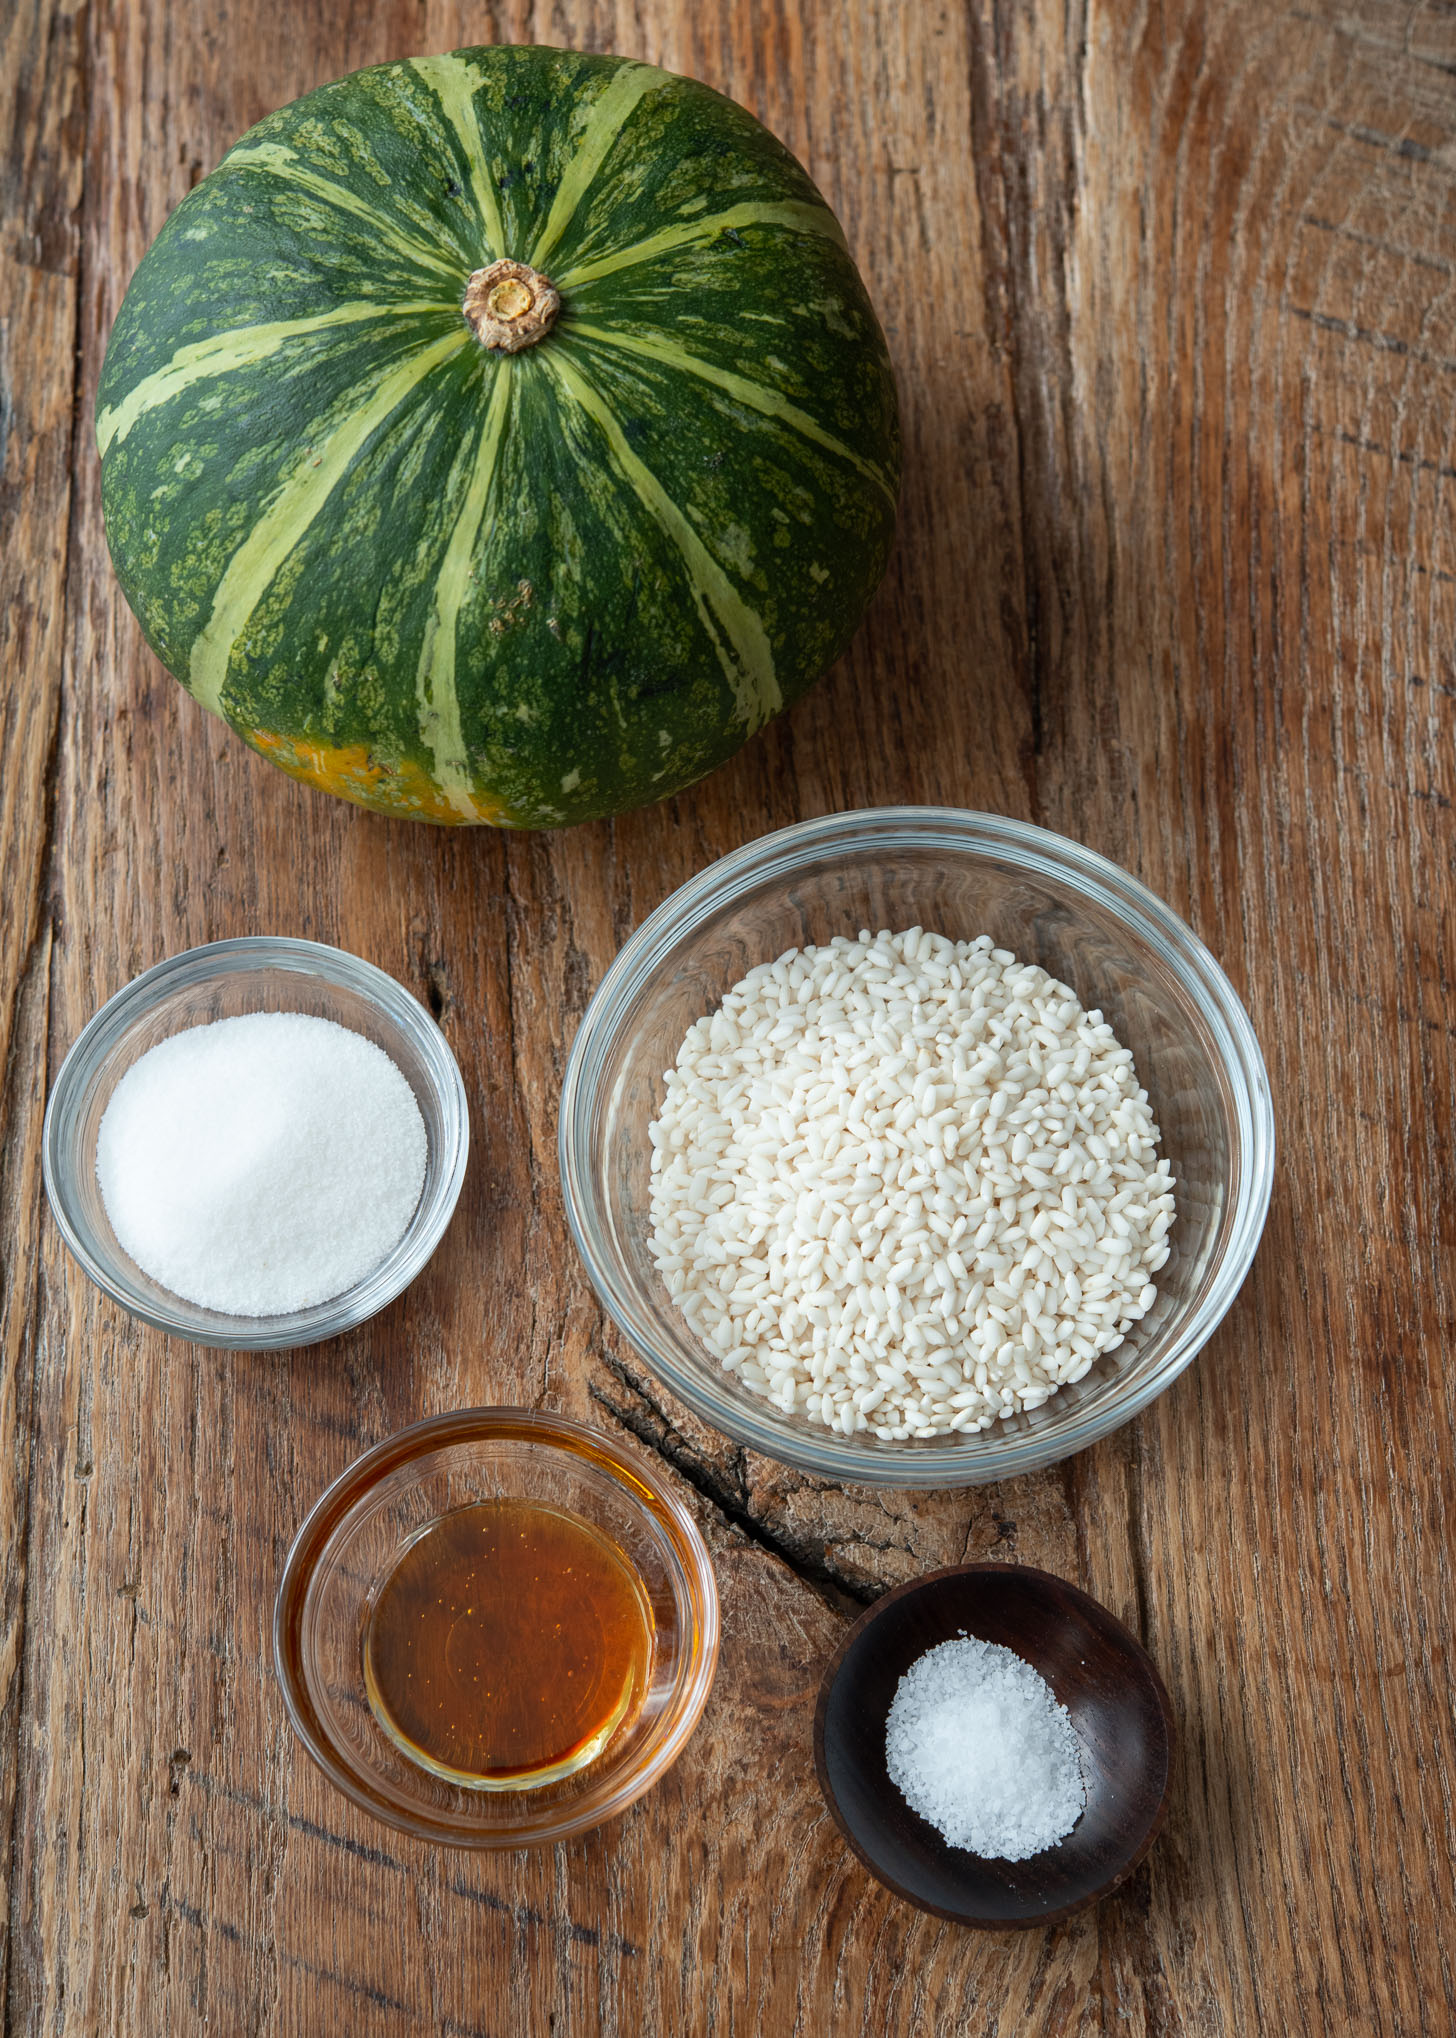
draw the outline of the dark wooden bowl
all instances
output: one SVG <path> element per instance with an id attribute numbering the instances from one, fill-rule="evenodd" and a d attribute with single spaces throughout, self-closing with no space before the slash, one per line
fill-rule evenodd
<path id="1" fill-rule="evenodd" d="M 1136 1639 L 1109 1611 L 1079 1588 L 1035 1568 L 980 1562 L 933 1572 L 887 1593 L 855 1623 L 824 1674 L 815 1721 L 815 1762 L 827 1804 L 853 1850 L 876 1878 L 911 1903 L 954 1922 L 983 1929 L 1026 1928 L 1058 1922 L 1111 1892 L 1142 1860 L 1162 1825 L 1169 1793 L 1175 1733 L 1170 1700 L 1157 1668 Z M 1088 1801 L 1077 1826 L 1060 1844 L 1022 1862 L 988 1859 L 950 1845 L 906 1803 L 885 1768 L 886 1720 L 899 1680 L 919 1655 L 963 1633 L 1011 1648 L 1033 1665 L 1068 1709 L 1079 1743 Z"/>

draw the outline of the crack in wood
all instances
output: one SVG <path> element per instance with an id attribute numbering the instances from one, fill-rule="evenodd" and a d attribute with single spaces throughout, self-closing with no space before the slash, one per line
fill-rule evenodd
<path id="1" fill-rule="evenodd" d="M 4 1703 L 14 1764 L 2 1840 L 10 1907 L 22 1883 L 20 1748 L 30 1694 L 31 1659 L 26 1644 L 38 1614 L 33 1603 L 40 1594 L 31 1563 L 31 1516 L 38 1442 L 33 1419 L 43 1347 L 38 1255 L 18 1252 L 0 1255 L 0 1325 L 7 1368 L 13 1368 L 14 1433 L 24 1439 L 24 1466 L 17 1466 L 14 1511 L 18 1532 L 11 1558 L 5 1653 L 15 1669 Z M 0 1100 L 6 1127 L 26 1128 L 27 1136 L 8 1139 L 0 1170 L 0 1213 L 8 1236 L 34 1238 L 38 1229 L 40 1118 L 33 1105 L 28 1114 L 18 1101 L 34 1067 L 44 1072 L 52 1006 L 53 929 L 49 919 L 41 917 L 26 955 L 16 990 Z M 12 1907 L 0 1952 L 0 2028 L 7 2036 L 13 2028 L 11 1942 L 15 1927 Z M 46 867 L 54 809 L 51 791 L 56 734 L 53 724 L 46 765 L 47 797 L 39 869 Z"/>
<path id="2" fill-rule="evenodd" d="M 834 1564 L 823 1539 L 792 1535 L 766 1521 L 748 1501 L 739 1451 L 737 1480 L 712 1463 L 687 1440 L 641 1378 L 609 1352 L 599 1356 L 632 1401 L 620 1402 L 594 1382 L 588 1384 L 591 1397 L 641 1444 L 662 1459 L 750 1541 L 778 1559 L 837 1613 L 854 1619 L 886 1589 L 883 1585 L 851 1576 Z"/>
<path id="3" fill-rule="evenodd" d="M 447 1884 L 449 1891 L 476 1905 L 508 1917 L 521 1929 L 542 1929 L 571 1943 L 611 1953 L 624 1958 L 638 1958 L 642 1947 L 609 1929 L 583 1925 L 569 1918 L 553 1920 L 534 1906 L 515 1904 L 493 1893 L 456 1879 Z"/>
<path id="4" fill-rule="evenodd" d="M 185 1771 L 188 1781 L 198 1786 L 204 1794 L 256 1817 L 393 1874 L 417 1880 L 418 1871 L 396 1855 L 269 1802 L 258 1795 L 231 1787 L 205 1770 L 190 1768 Z M 628 1959 L 641 1956 L 642 1946 L 609 1928 L 583 1924 L 568 1916 L 555 1919 L 533 1905 L 515 1902 L 456 1877 L 446 1885 L 451 1893 L 478 1906 L 509 1918 L 519 1930 L 542 1930 L 582 1946 Z M 187 1921 L 227 1932 L 232 1929 L 215 1919 L 205 1920 L 200 1912 L 192 1914 L 173 1902 Z"/>
<path id="5" fill-rule="evenodd" d="M 0 807 L 9 906 L 25 950 L 17 971 L 0 996 L 0 1057 L 6 1165 L 0 1179 L 0 1209 L 20 1220 L 6 1231 L 16 1247 L 0 1256 L 0 1310 L 15 1426 L 6 1425 L 24 1447 L 14 1452 L 7 1591 L 7 1651 L 16 1665 L 7 1706 L 3 1851 L 6 1868 L 5 1928 L 0 1946 L 0 2029 L 7 2035 L 26 2023 L 30 1984 L 17 1953 L 16 1911 L 25 1871 L 23 1841 L 30 1791 L 23 1760 L 27 1715 L 33 1706 L 30 1636 L 47 1619 L 46 1592 L 32 1564 L 38 1447 L 34 1418 L 44 1351 L 38 1150 L 55 996 L 57 896 L 61 883 L 57 820 L 62 708 L 71 619 L 80 614 L 75 456 L 86 431 L 82 393 L 86 274 L 78 218 L 85 177 L 72 175 L 79 140 L 89 129 L 90 68 L 78 55 L 90 28 L 84 10 L 76 24 L 56 22 L 43 74 L 30 73 L 14 103 L 23 137 L 29 86 L 37 129 L 49 142 L 26 167 L 24 205 L 27 258 L 71 285 L 69 356 L 41 366 L 26 356 L 37 332 L 20 325 L 25 383 L 16 402 L 10 379 L 12 320 L 0 321 L 0 495 L 7 494 L 6 465 L 12 449 L 26 485 L 28 517 L 6 539 L 11 558 L 21 569 L 19 586 L 6 579 L 0 650 L 19 649 L 39 678 L 31 697 L 41 722 L 38 747 L 22 720 L 5 727 L 7 769 L 14 776 Z M 64 463 L 44 458 L 47 441 L 60 441 L 60 403 L 47 423 L 46 396 L 51 385 L 66 404 Z M 41 553 L 30 555 L 20 536 L 25 526 L 46 532 Z M 5 290 L 6 308 L 23 319 L 27 292 Z M 8 47 L 20 55 L 38 22 L 20 22 L 20 51 L 5 32 Z M 27 781 L 35 791 L 31 815 L 16 795 Z M 83 1774 L 86 1757 L 84 1705 L 77 1734 Z M 52 599 L 60 611 L 52 637 L 44 615 Z M 56 1982 L 57 2016 L 64 1998 L 64 1974 Z M 40 618 L 39 644 L 25 626 Z M 16 682 L 13 701 L 23 703 L 26 690 Z"/>
<path id="6" fill-rule="evenodd" d="M 4 475 L 10 433 L 15 415 L 15 407 L 9 370 L 9 321 L 0 316 L 0 478 Z"/>

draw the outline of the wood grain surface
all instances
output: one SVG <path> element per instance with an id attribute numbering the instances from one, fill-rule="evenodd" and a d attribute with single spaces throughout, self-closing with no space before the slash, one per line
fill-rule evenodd
<path id="1" fill-rule="evenodd" d="M 17 2034 L 711 2034 L 1081 2034 L 1081 2038 L 1456 2032 L 1452 1244 L 1456 540 L 1456 11 L 1444 0 L 1142 0 L 369 0 L 11 0 L 0 12 L 0 872 L 0 1207 L 0 1841 L 7 1849 L 4 2031 Z M 908 435 L 901 534 L 889 579 L 851 654 L 808 700 L 693 794 L 614 824 L 530 839 L 395 825 L 303 791 L 250 755 L 160 671 L 120 599 L 104 547 L 90 415 L 104 342 L 134 264 L 179 197 L 266 110 L 358 64 L 496 38 L 612 48 L 691 72 L 743 100 L 800 154 L 842 217 L 891 339 Z M 1064 830 L 1129 866 L 1193 922 L 1245 995 L 1270 1062 L 1282 1145 L 1273 1209 L 1253 1278 L 1198 1364 L 1134 1425 L 1057 1470 L 966 1496 L 841 1491 L 734 1451 L 671 1403 L 607 1331 L 565 1236 L 553 1147 L 561 1066 L 584 1003 L 627 931 L 690 872 L 756 833 L 822 811 L 903 799 L 992 808 Z M 270 1601 L 287 1541 L 320 1490 L 364 1446 L 417 1415 L 490 1399 L 544 1405 L 629 1431 L 670 1460 L 713 1545 L 727 1622 L 721 1673 L 701 1729 L 672 1776 L 611 1829 L 553 1851 L 488 1859 L 426 1849 L 372 1825 L 332 1794 L 291 1737 L 269 1662 Z M 126 1320 L 69 1265 L 42 1204 L 37 1155 L 45 1085 L 88 1015 L 135 972 L 185 945 L 260 929 L 336 941 L 390 970 L 436 1009 L 466 1073 L 476 1141 L 461 1211 L 428 1273 L 393 1310 L 343 1341 L 289 1358 L 249 1358 L 174 1345 Z M 1097 1909 L 1049 1932 L 980 1936 L 918 1914 L 873 1883 L 843 1845 L 814 1784 L 810 1731 L 818 1675 L 859 1603 L 925 1568 L 978 1555 L 1016 1556 L 1083 1584 L 1135 1627 L 1168 1679 L 1181 1731 L 1168 1827 L 1133 1881 Z"/>

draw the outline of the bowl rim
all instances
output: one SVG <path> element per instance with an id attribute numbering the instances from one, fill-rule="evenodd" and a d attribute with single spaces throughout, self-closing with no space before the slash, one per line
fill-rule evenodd
<path id="1" fill-rule="evenodd" d="M 664 899 L 623 944 L 586 1008 L 571 1047 L 562 1086 L 558 1124 L 558 1162 L 568 1226 L 594 1291 L 612 1322 L 649 1369 L 714 1429 L 778 1462 L 821 1476 L 869 1486 L 938 1490 L 980 1484 L 1039 1470 L 1081 1450 L 1136 1417 L 1186 1370 L 1228 1311 L 1249 1270 L 1267 1218 L 1275 1161 L 1275 1128 L 1268 1070 L 1246 1008 L 1213 954 L 1172 908 L 1120 865 L 1066 836 L 1005 816 L 952 807 L 902 806 L 841 811 L 807 820 L 751 840 L 708 865 Z M 998 856 L 1083 895 L 1137 930 L 1185 987 L 1197 992 L 1232 1098 L 1242 1160 L 1232 1225 L 1216 1278 L 1160 1367 L 1123 1397 L 1084 1418 L 1032 1435 L 998 1435 L 996 1426 L 962 1439 L 917 1440 L 913 1449 L 888 1443 L 876 1451 L 804 1419 L 795 1427 L 765 1399 L 762 1412 L 717 1398 L 707 1384 L 707 1372 L 690 1371 L 637 1327 L 632 1306 L 632 1283 L 622 1278 L 612 1254 L 597 1249 L 586 1213 L 595 1206 L 586 1133 L 599 1070 L 625 1012 L 646 987 L 669 949 L 695 932 L 725 902 L 763 879 L 784 879 L 841 845 L 862 852 L 878 843 Z"/>
<path id="2" fill-rule="evenodd" d="M 290 1543 L 273 1602 L 272 1645 L 273 1668 L 293 1730 L 324 1777 L 359 1808 L 384 1824 L 437 1844 L 477 1851 L 500 1851 L 548 1845 L 592 1830 L 621 1814 L 654 1786 L 676 1761 L 700 1721 L 715 1679 L 721 1636 L 720 1604 L 715 1571 L 703 1531 L 678 1495 L 647 1459 L 604 1432 L 555 1411 L 500 1404 L 465 1408 L 425 1417 L 391 1434 L 349 1463 L 316 1500 Z M 301 1641 L 296 1646 L 289 1634 L 289 1609 L 303 1604 L 316 1567 L 333 1532 L 359 1498 L 386 1472 L 398 1469 L 443 1444 L 503 1439 L 523 1433 L 535 1447 L 588 1459 L 606 1468 L 644 1513 L 643 1493 L 668 1517 L 681 1539 L 702 1604 L 701 1639 L 696 1663 L 672 1727 L 649 1760 L 600 1804 L 582 1803 L 532 1832 L 504 1827 L 465 1831 L 406 1814 L 371 1797 L 318 1722 L 304 1679 Z"/>
<path id="3" fill-rule="evenodd" d="M 822 1675 L 816 1705 L 813 1733 L 815 1771 L 827 1809 L 853 1853 L 874 1879 L 912 1906 L 972 1930 L 1019 1931 L 1056 1925 L 1101 1901 L 1124 1883 L 1142 1863 L 1165 1824 L 1173 1788 L 1178 1739 L 1176 1714 L 1164 1679 L 1145 1645 L 1107 1606 L 1081 1587 L 1038 1566 L 984 1559 L 937 1569 L 900 1583 L 873 1602 L 846 1632 Z M 930 1903 L 907 1889 L 869 1854 L 845 1818 L 829 1778 L 824 1736 L 832 1692 L 851 1649 L 890 1606 L 954 1579 L 993 1573 L 1052 1584 L 1106 1623 L 1153 1694 L 1167 1736 L 1167 1761 L 1162 1790 L 1146 1831 L 1124 1862 L 1090 1892 L 1061 1906 L 1024 1916 L 991 1918 Z"/>
<path id="4" fill-rule="evenodd" d="M 164 958 L 124 984 L 87 1021 L 63 1058 L 47 1097 L 42 1132 L 42 1175 L 50 1211 L 73 1259 L 97 1287 L 136 1320 L 200 1347 L 251 1351 L 280 1351 L 313 1345 L 356 1327 L 392 1303 L 417 1278 L 435 1251 L 454 1214 L 465 1176 L 470 1142 L 468 1099 L 457 1060 L 439 1025 L 407 988 L 379 966 L 336 946 L 298 937 L 251 934 L 202 944 Z M 281 969 L 355 993 L 414 1042 L 444 1123 L 438 1178 L 428 1198 L 424 1190 L 399 1245 L 355 1286 L 308 1308 L 272 1317 L 245 1317 L 203 1309 L 180 1298 L 175 1309 L 164 1308 L 131 1288 L 113 1264 L 92 1251 L 72 1214 L 70 1186 L 74 1167 L 61 1139 L 61 1119 L 75 1092 L 83 1093 L 121 1033 L 139 1018 L 162 1007 L 173 992 L 263 968 Z"/>

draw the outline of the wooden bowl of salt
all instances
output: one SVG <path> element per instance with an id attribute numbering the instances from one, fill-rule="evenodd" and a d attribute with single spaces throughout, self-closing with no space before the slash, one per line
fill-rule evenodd
<path id="1" fill-rule="evenodd" d="M 1131 1632 L 1088 1593 L 1037 1568 L 982 1562 L 931 1573 L 887 1593 L 851 1629 L 824 1674 L 815 1721 L 815 1763 L 828 1807 L 853 1850 L 871 1874 L 907 1901 L 948 1920 L 980 1929 L 1014 1929 L 1055 1924 L 1112 1892 L 1140 1864 L 1164 1823 L 1176 1735 L 1169 1696 L 1154 1663 Z M 1081 1775 L 1080 1805 L 1067 1797 L 1066 1761 Z M 1050 1845 L 1036 1844 L 1046 1831 L 1063 1832 Z M 911 1808 L 906 1784 L 925 1810 Z M 1065 1816 L 1057 1817 L 1059 1779 Z"/>

